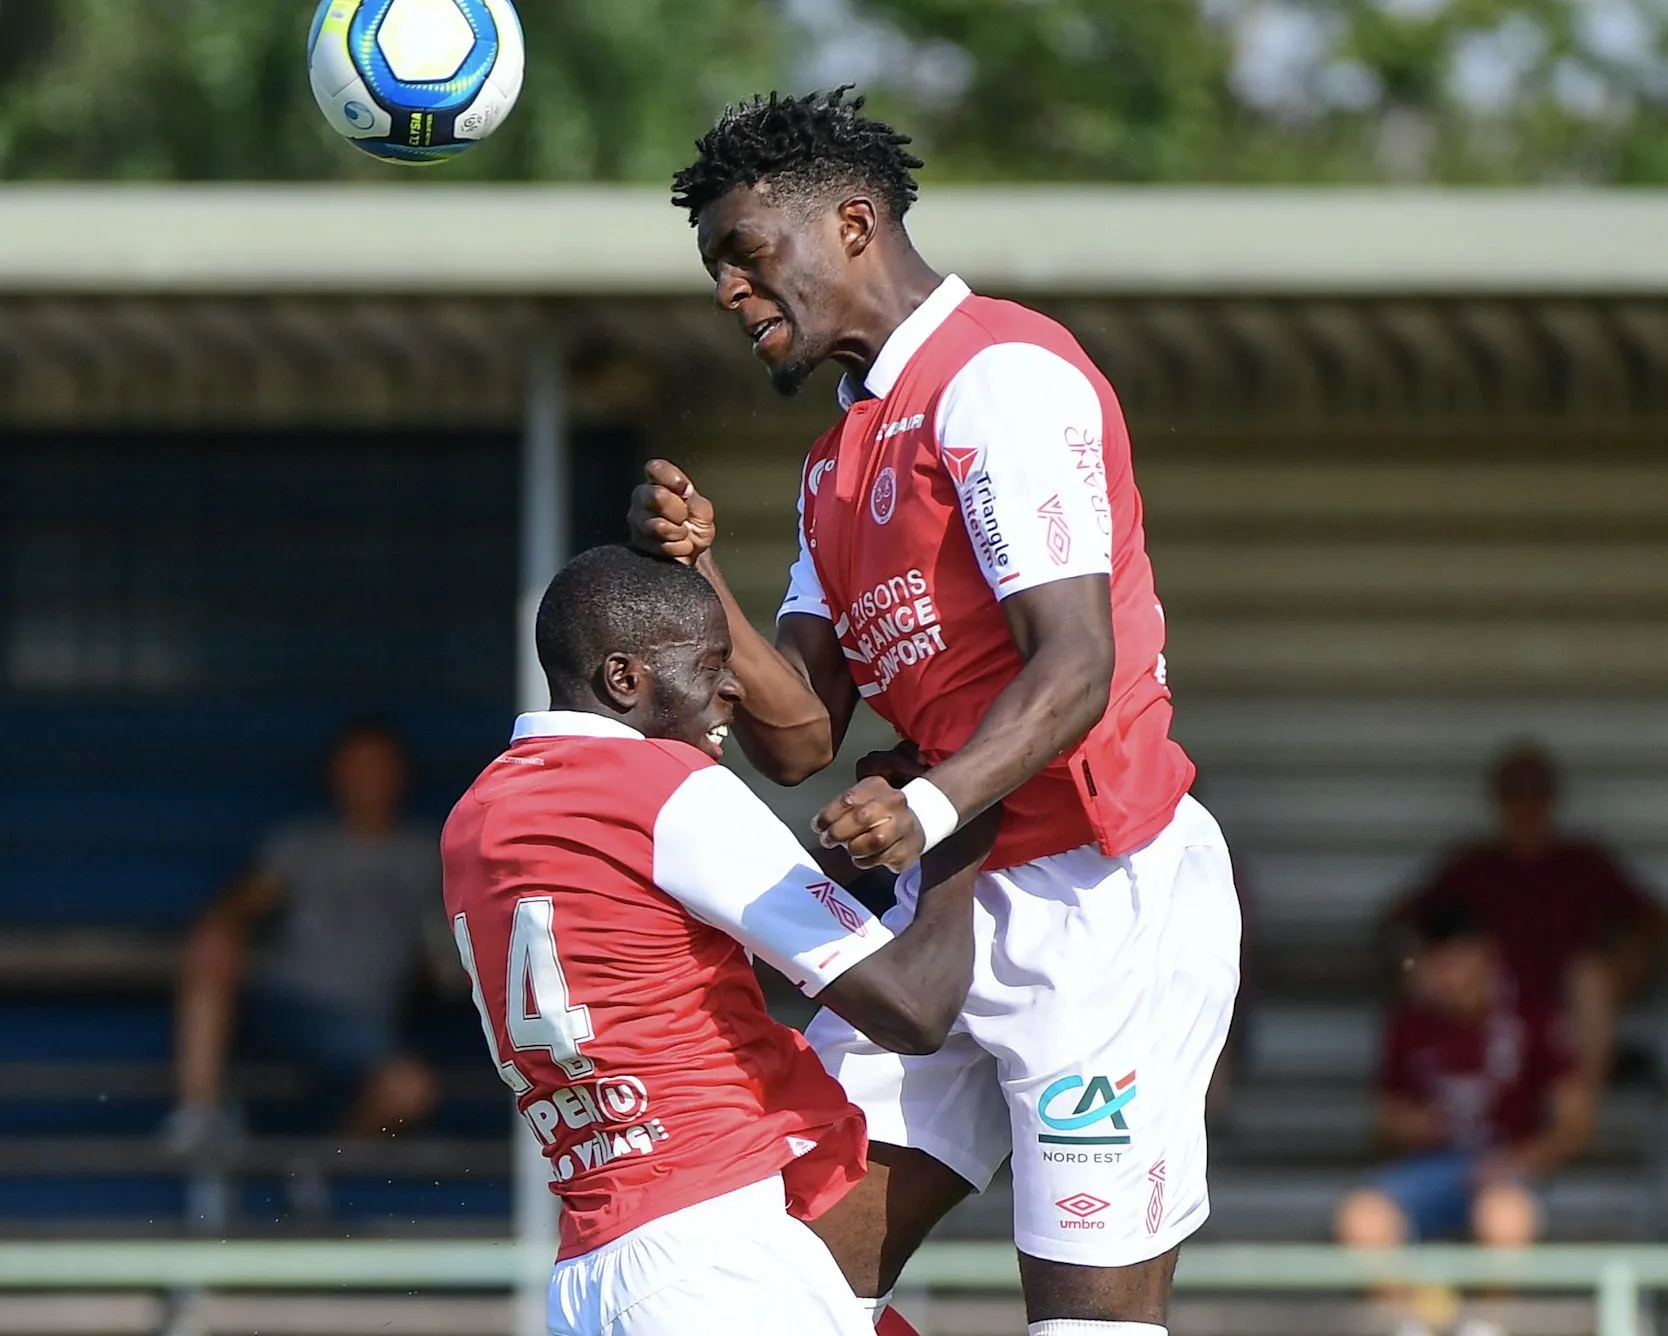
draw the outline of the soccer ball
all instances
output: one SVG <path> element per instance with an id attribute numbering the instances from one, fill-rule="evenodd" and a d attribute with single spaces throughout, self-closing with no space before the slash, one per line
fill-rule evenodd
<path id="1" fill-rule="evenodd" d="M 432 163 L 454 156 L 483 139 L 499 125 L 515 103 L 523 82 L 525 51 L 519 20 L 511 0 L 320 0 L 308 40 L 308 68 L 313 94 L 330 125 L 357 147 L 382 159 L 411 164 Z"/>

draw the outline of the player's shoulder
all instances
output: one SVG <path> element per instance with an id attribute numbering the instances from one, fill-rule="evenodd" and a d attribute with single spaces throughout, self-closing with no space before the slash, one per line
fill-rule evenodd
<path id="1" fill-rule="evenodd" d="M 664 774 L 681 779 L 706 770 L 724 770 L 717 761 L 697 747 L 683 741 L 671 739 L 643 739 L 648 751 L 654 758 L 651 764 Z"/>
<path id="2" fill-rule="evenodd" d="M 497 757 L 476 780 L 466 797 L 480 804 L 543 807 L 560 795 L 583 792 L 588 803 L 604 802 L 614 806 L 638 804 L 664 798 L 692 773 L 714 762 L 697 748 L 681 742 L 638 737 L 562 737 L 522 742 Z"/>
<path id="3" fill-rule="evenodd" d="M 739 831 L 750 830 L 756 835 L 757 828 L 774 820 L 765 804 L 737 774 L 691 747 L 669 742 L 668 748 L 682 748 L 693 755 L 687 758 L 669 755 L 668 759 L 682 777 L 676 783 L 667 785 L 652 822 L 657 850 L 668 853 L 692 853 L 696 850 L 713 850 L 720 842 L 727 851 Z"/>
<path id="4" fill-rule="evenodd" d="M 957 340 L 974 357 L 988 355 L 992 350 L 1001 349 L 1000 357 L 1036 356 L 1038 351 L 1084 367 L 1091 367 L 1092 363 L 1072 332 L 1052 317 L 1018 303 L 974 294 L 952 314 Z"/>
<path id="5" fill-rule="evenodd" d="M 1053 397 L 1061 392 L 1099 394 L 1105 386 L 1105 379 L 1069 330 L 1051 318 L 1016 303 L 974 296 L 956 310 L 956 365 L 945 386 L 951 397 L 990 396 Z"/>
<path id="6" fill-rule="evenodd" d="M 699 748 L 678 740 L 642 737 L 563 739 L 558 748 L 565 765 L 631 799 L 664 799 L 691 775 L 715 766 L 716 762 Z"/>
<path id="7" fill-rule="evenodd" d="M 1073 338 L 1064 325 L 1038 310 L 1010 300 L 990 297 L 975 293 L 971 295 L 956 308 L 954 318 L 977 330 L 990 340 L 998 342 L 1019 339 L 1038 341 L 1063 337 L 1069 340 Z"/>

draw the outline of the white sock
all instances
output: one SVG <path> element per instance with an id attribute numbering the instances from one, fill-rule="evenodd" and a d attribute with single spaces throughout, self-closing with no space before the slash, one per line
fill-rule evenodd
<path id="1" fill-rule="evenodd" d="M 1028 1336 L 1167 1336 L 1167 1329 L 1162 1326 L 1144 1323 L 1074 1319 L 1055 1319 L 1029 1324 L 1027 1328 Z"/>
<path id="2" fill-rule="evenodd" d="M 872 1325 L 878 1324 L 880 1318 L 892 1300 L 892 1290 L 883 1295 L 877 1298 L 867 1298 L 859 1297 L 858 1301 L 863 1307 L 870 1319 Z"/>

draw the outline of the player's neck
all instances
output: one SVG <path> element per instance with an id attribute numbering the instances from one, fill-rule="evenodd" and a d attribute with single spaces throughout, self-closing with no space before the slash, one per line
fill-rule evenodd
<path id="1" fill-rule="evenodd" d="M 863 380 L 886 342 L 898 328 L 940 285 L 943 279 L 910 244 L 875 257 L 875 272 L 855 301 L 849 324 L 852 331 L 840 344 L 834 358 L 858 381 Z"/>

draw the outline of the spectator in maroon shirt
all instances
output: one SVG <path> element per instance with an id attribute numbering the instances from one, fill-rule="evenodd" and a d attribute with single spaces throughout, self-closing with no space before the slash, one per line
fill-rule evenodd
<path id="1" fill-rule="evenodd" d="M 1496 839 L 1455 852 L 1425 885 L 1392 912 L 1392 923 L 1404 927 L 1432 905 L 1447 901 L 1466 903 L 1501 948 L 1505 964 L 1526 1004 L 1568 1017 L 1582 1073 L 1597 1089 L 1610 1073 L 1616 1012 L 1621 1002 L 1641 985 L 1657 963 L 1664 927 L 1663 909 L 1597 844 L 1561 838 L 1554 823 L 1559 790 L 1557 768 L 1544 750 L 1521 745 L 1504 754 L 1493 769 L 1492 790 L 1500 820 Z"/>
<path id="2" fill-rule="evenodd" d="M 1540 1224 L 1532 1183 L 1579 1151 L 1589 1135 L 1593 1110 L 1592 1089 L 1582 1080 L 1555 1015 L 1515 995 L 1497 945 L 1462 901 L 1428 907 L 1417 924 L 1420 936 L 1407 997 L 1387 1018 L 1378 1093 L 1380 1138 L 1396 1156 L 1369 1187 L 1353 1192 L 1340 1206 L 1335 1223 L 1339 1241 L 1354 1247 L 1390 1247 L 1412 1240 L 1467 1236 L 1490 1246 L 1522 1246 L 1534 1240 Z"/>

